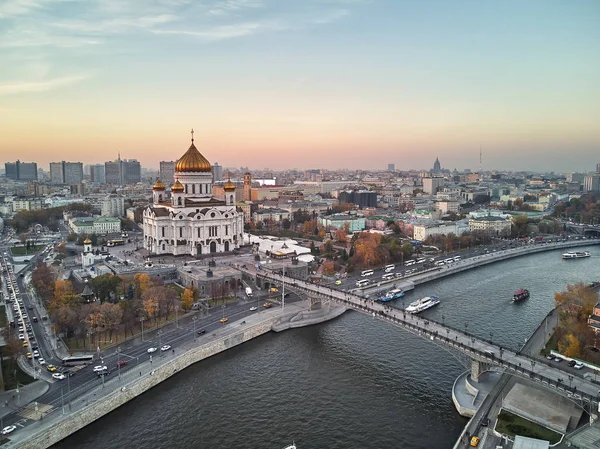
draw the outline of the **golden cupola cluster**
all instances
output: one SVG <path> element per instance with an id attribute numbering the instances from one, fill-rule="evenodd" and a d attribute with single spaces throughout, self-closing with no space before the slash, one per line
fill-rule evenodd
<path id="1" fill-rule="evenodd" d="M 177 179 L 173 185 L 171 187 L 171 191 L 174 192 L 183 192 L 184 190 L 184 186 L 180 183 L 181 182 Z"/>
<path id="2" fill-rule="evenodd" d="M 187 151 L 177 162 L 175 166 L 175 172 L 212 172 L 212 167 L 210 163 L 197 149 L 194 144 L 193 133 L 192 129 L 192 134 L 191 145 Z"/>
<path id="3" fill-rule="evenodd" d="M 153 190 L 155 190 L 160 191 L 165 190 L 165 186 L 160 179 L 159 177 L 154 184 L 153 186 Z"/>
<path id="4" fill-rule="evenodd" d="M 236 187 L 235 184 L 232 183 L 230 178 L 228 178 L 228 180 L 224 185 L 224 191 L 227 192 L 231 192 L 235 191 Z"/>

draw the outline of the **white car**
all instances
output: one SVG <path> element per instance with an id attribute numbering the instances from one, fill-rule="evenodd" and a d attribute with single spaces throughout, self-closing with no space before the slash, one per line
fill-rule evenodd
<path id="1" fill-rule="evenodd" d="M 151 347 L 147 349 L 147 353 L 153 353 L 157 351 L 157 348 L 155 347 Z"/>
<path id="2" fill-rule="evenodd" d="M 43 358 L 39 358 L 38 361 L 39 364 L 41 365 L 45 365 L 46 363 L 44 359 Z"/>
<path id="3" fill-rule="evenodd" d="M 63 380 L 67 377 L 64 374 L 60 373 L 53 373 L 52 376 L 55 379 L 59 380 Z"/>
<path id="4" fill-rule="evenodd" d="M 21 340 L 25 340 L 24 334 L 19 334 L 18 338 Z"/>
<path id="5" fill-rule="evenodd" d="M 169 345 L 164 345 L 161 347 L 161 351 L 167 351 L 171 349 L 171 346 Z"/>
<path id="6" fill-rule="evenodd" d="M 580 369 L 584 368 L 584 364 L 581 362 L 576 362 L 574 366 L 575 369 Z"/>
<path id="7" fill-rule="evenodd" d="M 93 369 L 93 372 L 100 372 L 104 371 L 108 369 L 107 366 L 101 365 L 97 366 L 96 365 Z"/>
<path id="8" fill-rule="evenodd" d="M 2 429 L 2 435 L 6 435 L 11 433 L 12 432 L 17 429 L 17 427 L 13 425 L 9 426 L 7 426 Z"/>
<path id="9" fill-rule="evenodd" d="M 250 308 L 250 311 L 255 311 L 258 309 L 256 308 L 258 307 L 254 306 Z"/>
<path id="10" fill-rule="evenodd" d="M 38 350 L 34 350 L 33 353 L 33 357 L 36 358 L 40 356 L 38 355 L 40 355 Z"/>

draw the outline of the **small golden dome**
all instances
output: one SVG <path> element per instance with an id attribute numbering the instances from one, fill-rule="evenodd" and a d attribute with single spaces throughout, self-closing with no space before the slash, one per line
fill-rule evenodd
<path id="1" fill-rule="evenodd" d="M 177 179 L 173 185 L 171 187 L 171 191 L 174 192 L 183 192 L 184 190 L 184 186 L 180 183 L 178 179 Z"/>
<path id="2" fill-rule="evenodd" d="M 165 190 L 165 186 L 160 179 L 159 177 L 154 184 L 153 186 L 153 190 Z"/>
<path id="3" fill-rule="evenodd" d="M 86 245 L 92 244 L 92 241 L 88 238 L 86 238 L 83 243 Z"/>
<path id="4" fill-rule="evenodd" d="M 227 182 L 224 185 L 224 191 L 227 192 L 231 192 L 235 191 L 236 187 L 232 182 L 231 183 L 230 177 Z"/>
<path id="5" fill-rule="evenodd" d="M 191 145 L 187 151 L 177 162 L 175 166 L 175 172 L 212 172 L 212 168 L 210 162 L 199 152 L 195 146 L 192 137 L 192 141 Z"/>

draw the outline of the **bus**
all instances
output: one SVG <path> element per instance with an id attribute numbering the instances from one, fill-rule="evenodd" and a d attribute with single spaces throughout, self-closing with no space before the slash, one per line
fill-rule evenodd
<path id="1" fill-rule="evenodd" d="M 122 239 L 114 239 L 112 240 L 108 240 L 107 242 L 107 246 L 109 247 L 120 246 L 125 244 L 125 241 Z"/>
<path id="2" fill-rule="evenodd" d="M 361 280 L 357 280 L 356 282 L 356 286 L 359 287 L 363 287 L 369 285 L 370 281 L 367 279 L 363 279 Z"/>
<path id="3" fill-rule="evenodd" d="M 408 260 L 403 264 L 406 266 L 411 266 L 416 264 L 416 261 L 414 260 Z"/>
<path id="4" fill-rule="evenodd" d="M 94 360 L 94 356 L 92 355 L 86 355 L 84 356 L 70 356 L 63 359 L 62 360 L 62 365 L 70 367 L 75 366 L 92 364 Z"/>
<path id="5" fill-rule="evenodd" d="M 391 264 L 390 265 L 386 265 L 384 269 L 385 273 L 389 273 L 395 270 L 395 265 Z"/>
<path id="6" fill-rule="evenodd" d="M 394 273 L 387 273 L 382 276 L 382 280 L 388 280 L 396 278 Z"/>
<path id="7" fill-rule="evenodd" d="M 374 273 L 375 272 L 371 269 L 367 270 L 365 270 L 361 272 L 361 277 L 372 276 Z"/>

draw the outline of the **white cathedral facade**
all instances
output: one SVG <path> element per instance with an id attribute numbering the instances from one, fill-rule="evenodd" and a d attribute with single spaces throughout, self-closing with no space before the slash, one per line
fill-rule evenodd
<path id="1" fill-rule="evenodd" d="M 212 197 L 212 168 L 210 162 L 195 148 L 192 130 L 192 143 L 188 150 L 176 163 L 174 176 L 175 181 L 171 188 L 170 199 L 166 194 L 165 185 L 158 179 L 153 187 L 153 204 L 143 211 L 143 236 L 144 247 L 152 255 L 168 254 L 173 255 L 189 255 L 193 256 L 231 251 L 239 247 L 243 242 L 244 225 L 242 212 L 238 212 L 235 205 L 235 186 L 230 180 L 224 185 L 225 201 Z"/>

